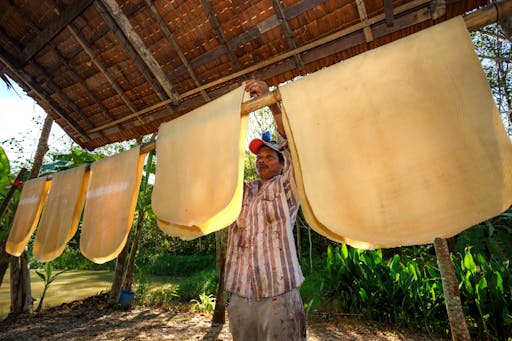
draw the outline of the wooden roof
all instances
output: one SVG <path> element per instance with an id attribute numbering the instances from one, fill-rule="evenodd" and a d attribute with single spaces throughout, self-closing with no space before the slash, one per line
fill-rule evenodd
<path id="1" fill-rule="evenodd" d="M 157 131 L 161 123 L 177 117 L 227 92 L 249 77 L 262 79 L 274 85 L 317 70 L 487 4 L 487 0 L 256 0 L 249 1 L 220 0 L 0 0 L 0 72 L 12 78 L 81 146 L 90 150 L 109 143 L 135 138 Z"/>

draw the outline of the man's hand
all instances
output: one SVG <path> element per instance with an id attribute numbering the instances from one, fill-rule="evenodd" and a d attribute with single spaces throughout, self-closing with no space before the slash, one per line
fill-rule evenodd
<path id="1" fill-rule="evenodd" d="M 266 82 L 258 80 L 252 79 L 245 81 L 245 91 L 249 93 L 252 97 L 258 97 L 268 93 L 268 86 Z"/>
<path id="2" fill-rule="evenodd" d="M 266 82 L 258 80 L 252 79 L 245 82 L 245 91 L 250 93 L 251 97 L 258 97 L 266 94 L 269 92 L 269 88 Z M 286 136 L 281 116 L 281 110 L 278 104 L 276 103 L 269 106 L 270 111 L 271 111 L 273 116 L 276 123 L 278 132 L 281 136 L 286 138 Z"/>

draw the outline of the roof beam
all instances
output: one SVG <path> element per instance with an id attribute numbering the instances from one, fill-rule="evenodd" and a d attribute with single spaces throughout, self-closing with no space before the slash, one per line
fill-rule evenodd
<path id="1" fill-rule="evenodd" d="M 280 0 L 271 0 L 277 17 L 280 23 L 282 29 L 285 34 L 288 45 L 288 47 L 292 50 L 296 49 L 297 47 L 293 34 L 288 23 L 283 9 L 279 1 Z M 299 54 L 294 56 L 296 65 L 299 70 L 304 70 L 304 64 Z"/>
<path id="2" fill-rule="evenodd" d="M 20 56 L 21 64 L 24 65 L 59 33 L 70 23 L 86 9 L 87 9 L 94 0 L 75 0 L 63 10 L 57 19 L 51 21 L 49 25 L 42 31 L 23 49 Z"/>
<path id="3" fill-rule="evenodd" d="M 103 64 L 97 57 L 95 53 L 88 46 L 88 44 L 85 38 L 73 24 L 68 26 L 68 30 L 75 39 L 86 53 L 97 68 L 104 76 L 112 87 L 120 97 L 125 104 L 132 112 L 136 112 L 137 108 L 133 104 L 130 99 L 126 96 L 121 88 L 111 75 L 110 73 Z M 113 120 L 112 116 L 109 117 Z"/>
<path id="4" fill-rule="evenodd" d="M 367 24 L 368 25 L 363 28 L 363 31 L 365 36 L 366 42 L 370 42 L 373 41 L 373 37 L 370 25 L 368 23 L 368 18 L 365 5 L 363 0 L 356 0 L 356 3 L 358 11 L 361 21 Z"/>
<path id="5" fill-rule="evenodd" d="M 216 33 L 217 37 L 222 45 L 225 47 L 226 51 L 225 51 L 233 64 L 236 70 L 241 70 L 242 66 L 232 50 L 228 44 L 225 36 L 221 29 L 220 25 L 216 16 L 208 0 L 200 0 L 201 5 L 209 20 Z"/>
<path id="6" fill-rule="evenodd" d="M 392 0 L 383 0 L 383 4 L 386 21 L 386 23 L 388 26 L 392 26 L 394 21 L 393 7 Z"/>
<path id="7" fill-rule="evenodd" d="M 112 17 L 103 4 L 99 2 L 94 3 L 96 9 L 112 32 L 113 32 L 119 41 L 122 46 L 124 46 L 125 50 L 130 57 L 130 59 L 134 62 L 138 69 L 146 80 L 151 86 L 157 95 L 162 101 L 168 99 L 167 95 L 165 93 L 160 85 L 155 82 L 153 77 L 145 64 L 140 56 L 134 48 L 131 43 L 119 29 L 116 23 Z"/>
<path id="8" fill-rule="evenodd" d="M 273 15 L 259 23 L 238 36 L 228 41 L 226 45 L 220 45 L 197 57 L 190 61 L 191 67 L 196 67 L 212 60 L 222 55 L 227 53 L 228 48 L 232 49 L 242 45 L 247 42 L 251 41 L 258 37 L 262 33 L 264 33 L 280 25 L 279 21 L 276 15 Z M 310 10 L 320 4 L 325 2 L 327 0 L 304 0 L 284 9 L 284 18 L 288 20 L 292 19 Z M 184 67 L 179 67 L 169 74 L 169 79 L 174 79 L 184 74 L 186 71 Z"/>
<path id="9" fill-rule="evenodd" d="M 158 63 L 153 56 L 140 37 L 136 32 L 129 21 L 129 20 L 123 12 L 115 0 L 100 0 L 100 2 L 107 10 L 117 25 L 123 32 L 144 62 L 148 67 L 170 99 L 172 100 L 174 104 L 179 104 L 179 96 L 176 92 Z"/>
<path id="10" fill-rule="evenodd" d="M 330 35 L 305 45 L 293 50 L 257 64 L 240 71 L 216 80 L 181 94 L 183 100 L 203 90 L 237 78 L 241 76 L 258 70 L 278 62 L 292 57 L 296 54 L 310 50 L 326 48 L 322 46 L 340 38 L 347 36 L 363 29 L 367 24 L 362 22 L 351 27 L 341 30 Z M 133 114 L 128 117 L 118 120 L 120 122 L 130 119 L 138 115 L 143 115 L 151 111 L 157 110 L 158 108 L 168 104 L 171 100 L 167 100 L 152 105 Z M 341 45 L 337 45 L 338 52 L 364 42 L 364 38 L 359 39 L 357 35 L 349 40 L 351 44 L 347 44 L 344 40 L 339 41 Z M 311 55 L 315 55 L 309 52 L 303 56 L 307 63 L 323 58 L 330 53 L 316 54 L 315 59 L 307 58 Z M 385 20 L 385 14 L 381 14 L 367 20 L 370 25 L 379 23 Z M 414 8 L 412 4 L 407 4 L 397 8 L 395 13 L 399 14 Z M 428 4 L 431 0 L 416 0 L 414 3 L 415 7 Z M 98 131 L 112 126 L 110 123 L 93 129 L 88 132 Z M 292 61 L 289 65 L 290 70 L 295 67 Z M 429 13 L 427 9 L 423 8 L 419 11 Z M 274 74 L 266 76 L 261 79 L 271 78 Z M 397 24 L 392 30 L 397 30 L 400 28 Z M 279 75 L 280 71 L 274 73 Z M 328 44 L 327 49 L 331 48 Z"/>
<path id="11" fill-rule="evenodd" d="M 178 56 L 185 67 L 196 86 L 200 86 L 201 83 L 189 63 L 173 35 L 166 24 L 163 20 L 160 14 L 156 8 L 153 4 L 151 0 L 146 0 L 146 4 L 151 10 L 154 16 L 167 40 Z M 211 100 L 206 91 L 202 90 L 201 94 L 207 102 Z"/>
<path id="12" fill-rule="evenodd" d="M 341 30 L 297 49 L 278 56 L 269 61 L 260 63 L 234 74 L 204 85 L 202 88 L 208 88 L 238 77 L 242 73 L 248 73 L 265 67 L 271 64 L 287 59 L 295 54 L 310 50 L 304 57 L 306 63 L 315 61 L 331 54 L 333 50 L 340 52 L 349 48 L 365 42 L 365 38 L 361 31 L 367 24 L 359 23 L 353 27 Z M 431 17 L 431 13 L 425 5 L 431 0 L 416 0 L 416 1 L 397 7 L 394 12 L 395 16 L 415 8 L 419 8 L 415 11 L 399 18 L 394 28 L 387 27 L 384 13 L 368 19 L 368 24 L 377 26 L 373 31 L 376 37 L 395 31 L 407 26 L 427 20 Z M 512 15 L 512 1 L 497 3 L 498 10 L 493 5 L 483 8 L 464 17 L 468 30 L 472 31 Z M 261 79 L 266 79 L 294 68 L 294 62 L 290 60 L 282 63 L 275 68 L 265 71 L 266 76 Z M 125 118 L 118 120 L 116 124 L 150 112 L 155 111 L 169 103 L 169 99 L 146 108 Z M 196 101 L 198 96 L 189 100 L 185 98 L 201 90 L 195 89 L 181 95 L 185 101 L 181 103 L 185 106 L 191 101 Z M 88 133 L 99 131 L 113 126 L 111 123 L 89 130 Z"/>

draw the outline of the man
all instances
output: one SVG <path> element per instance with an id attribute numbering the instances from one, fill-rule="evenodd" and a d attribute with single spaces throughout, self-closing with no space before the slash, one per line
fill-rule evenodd
<path id="1" fill-rule="evenodd" d="M 294 174 L 279 106 L 275 104 L 270 107 L 277 127 L 279 147 L 274 141 L 270 141 L 270 134 L 264 134 L 262 139 L 254 139 L 248 147 L 256 156 L 256 163 L 259 179 L 244 184 L 244 196 L 241 212 L 236 222 L 231 225 L 226 259 L 225 280 L 226 289 L 232 293 L 228 311 L 231 332 L 234 340 L 306 340 L 306 335 L 304 311 L 299 289 L 304 279 L 298 262 L 293 234 L 293 230 L 299 205 L 298 199 L 292 189 L 295 185 Z M 255 98 L 268 92 L 267 83 L 256 80 L 248 80 L 246 84 L 246 90 Z"/>

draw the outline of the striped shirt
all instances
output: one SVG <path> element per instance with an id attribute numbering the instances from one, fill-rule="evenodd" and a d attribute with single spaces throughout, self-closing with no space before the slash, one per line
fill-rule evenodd
<path id="1" fill-rule="evenodd" d="M 298 261 L 293 234 L 293 230 L 299 205 L 298 199 L 293 189 L 295 185 L 295 178 L 286 139 L 279 138 L 279 146 L 285 158 L 285 163 L 282 174 L 264 182 L 259 179 L 244 184 L 244 194 L 241 212 L 236 222 L 231 225 L 229 231 L 229 240 L 226 258 L 225 279 L 225 288 L 234 294 L 257 301 L 263 298 L 280 295 L 300 286 L 304 279 Z"/>

